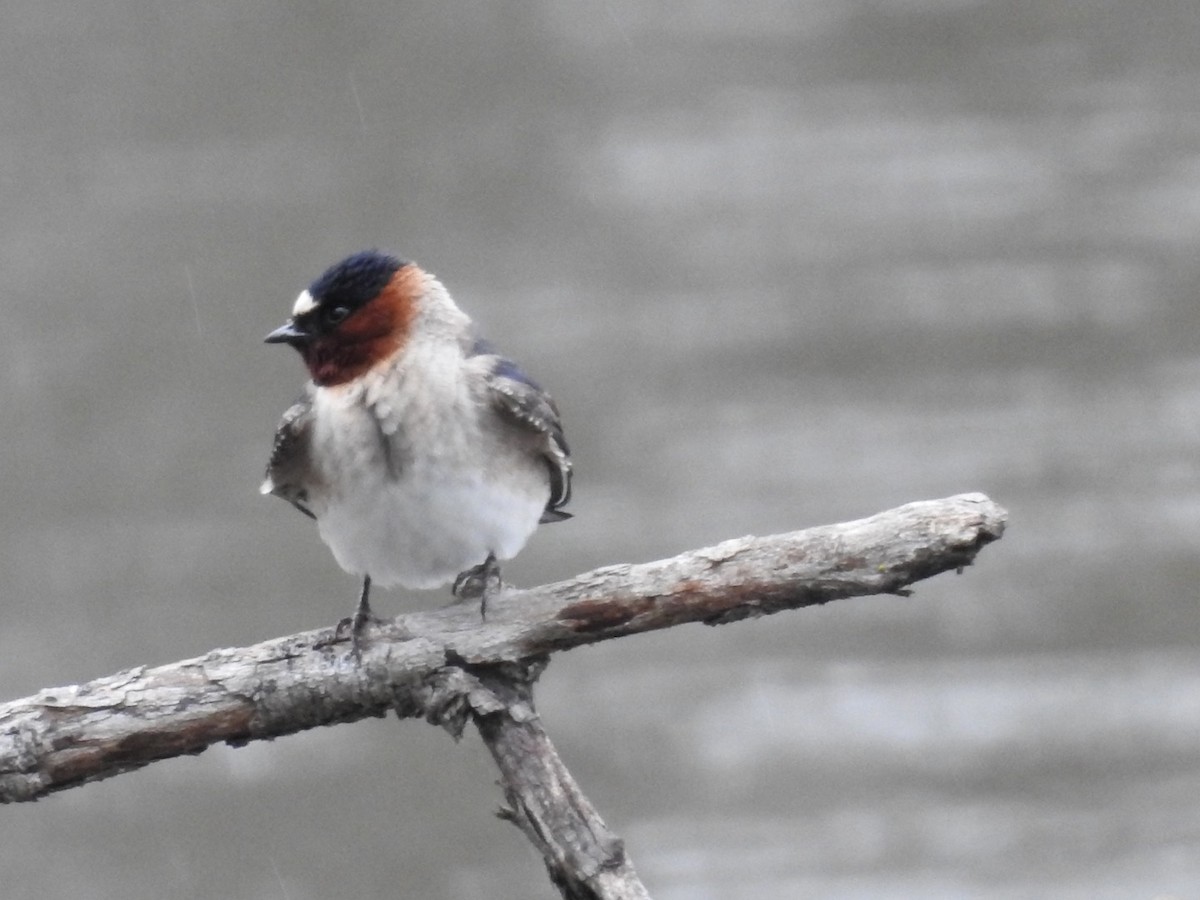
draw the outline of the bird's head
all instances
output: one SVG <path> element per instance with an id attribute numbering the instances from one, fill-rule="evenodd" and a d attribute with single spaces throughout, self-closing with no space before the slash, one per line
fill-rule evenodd
<path id="1" fill-rule="evenodd" d="M 400 350 L 410 336 L 423 288 L 424 274 L 416 265 L 378 251 L 373 250 L 354 254 L 331 267 L 297 297 L 289 321 L 266 336 L 266 343 L 288 343 L 300 353 L 314 382 L 321 386 L 334 386 L 351 381 Z"/>

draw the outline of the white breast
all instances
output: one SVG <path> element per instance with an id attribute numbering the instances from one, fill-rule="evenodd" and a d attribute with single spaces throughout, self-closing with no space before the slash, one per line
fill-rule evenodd
<path id="1" fill-rule="evenodd" d="M 473 390 L 460 354 L 431 352 L 423 360 L 410 350 L 404 366 L 374 375 L 356 389 L 318 389 L 314 398 L 314 450 L 326 485 L 312 497 L 320 534 L 343 569 L 383 585 L 429 588 L 445 584 L 461 572 L 483 562 L 490 552 L 505 560 L 518 553 L 536 527 L 550 495 L 546 466 Z"/>

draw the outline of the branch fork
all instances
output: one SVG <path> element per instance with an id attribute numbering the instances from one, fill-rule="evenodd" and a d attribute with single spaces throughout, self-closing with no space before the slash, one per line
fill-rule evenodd
<path id="1" fill-rule="evenodd" d="M 860 520 L 773 536 L 739 538 L 651 563 L 607 566 L 552 585 L 503 591 L 481 624 L 477 605 L 463 604 L 408 614 L 370 629 L 356 659 L 348 637 L 332 628 L 286 636 L 247 647 L 212 650 L 203 656 L 153 668 L 140 666 L 83 684 L 54 688 L 0 706 L 0 802 L 26 801 L 141 767 L 159 759 L 200 752 L 218 741 L 238 745 L 326 725 L 396 712 L 400 717 L 423 717 L 459 736 L 469 720 L 475 723 L 499 768 L 508 808 L 501 815 L 517 824 L 542 853 L 553 882 L 568 900 L 638 900 L 649 896 L 635 874 L 619 838 L 609 831 L 561 763 L 536 713 L 531 690 L 553 653 L 596 642 L 692 622 L 716 625 L 867 594 L 909 595 L 912 583 L 946 571 L 962 571 L 987 544 L 1002 537 L 1008 513 L 981 493 L 912 503 Z"/>

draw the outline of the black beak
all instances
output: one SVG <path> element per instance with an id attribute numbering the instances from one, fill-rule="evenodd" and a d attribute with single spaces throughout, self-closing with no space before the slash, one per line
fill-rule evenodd
<path id="1" fill-rule="evenodd" d="M 300 326 L 298 326 L 294 320 L 290 320 L 283 325 L 272 331 L 265 337 L 264 342 L 269 343 L 286 343 L 293 346 L 300 346 L 310 341 L 312 336 L 309 331 Z"/>

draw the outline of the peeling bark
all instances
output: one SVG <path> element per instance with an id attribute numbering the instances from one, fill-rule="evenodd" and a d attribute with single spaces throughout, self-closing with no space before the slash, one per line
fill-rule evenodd
<path id="1" fill-rule="evenodd" d="M 549 654 L 590 643 L 696 621 L 715 625 L 866 594 L 904 594 L 913 582 L 969 565 L 982 547 L 1002 536 L 1008 514 L 981 493 L 908 504 L 862 520 L 767 537 L 744 537 L 656 562 L 603 567 L 562 582 L 524 590 L 509 587 L 490 605 L 485 623 L 472 603 L 404 615 L 370 632 L 359 662 L 332 628 L 293 635 L 242 648 L 218 649 L 196 658 L 152 668 L 141 666 L 83 684 L 50 689 L 0 706 L 0 802 L 32 801 L 53 792 L 132 770 L 159 759 L 197 753 L 220 741 L 235 745 L 395 711 L 400 717 L 421 716 L 458 734 L 473 719 L 500 766 L 511 818 L 542 851 L 553 881 L 566 898 L 647 898 L 616 836 L 610 833 L 561 764 L 533 709 L 532 686 Z"/>

